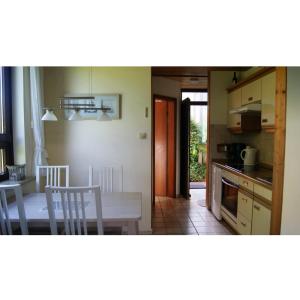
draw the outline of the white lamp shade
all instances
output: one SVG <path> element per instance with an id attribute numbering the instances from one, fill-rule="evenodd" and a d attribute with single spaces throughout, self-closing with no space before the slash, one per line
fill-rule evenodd
<path id="1" fill-rule="evenodd" d="M 110 121 L 112 120 L 110 116 L 104 111 L 102 111 L 99 115 L 97 119 L 99 121 Z"/>
<path id="2" fill-rule="evenodd" d="M 41 120 L 44 121 L 56 121 L 58 120 L 56 116 L 52 110 L 46 109 L 46 113 L 43 115 Z"/>
<path id="3" fill-rule="evenodd" d="M 81 111 L 77 110 L 78 111 L 74 110 L 70 117 L 67 119 L 70 121 L 78 121 L 82 120 L 81 115 L 80 117 L 80 112 Z"/>

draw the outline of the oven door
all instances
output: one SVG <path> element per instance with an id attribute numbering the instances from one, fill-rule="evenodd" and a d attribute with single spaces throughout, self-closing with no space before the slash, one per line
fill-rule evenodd
<path id="1" fill-rule="evenodd" d="M 224 178 L 222 178 L 222 197 L 221 204 L 223 209 L 232 216 L 236 221 L 237 215 L 238 191 L 239 187 L 239 186 Z"/>

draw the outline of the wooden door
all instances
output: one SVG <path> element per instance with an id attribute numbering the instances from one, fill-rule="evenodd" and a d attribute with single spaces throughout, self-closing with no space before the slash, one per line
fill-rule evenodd
<path id="1" fill-rule="evenodd" d="M 154 117 L 154 130 L 155 134 L 154 141 L 154 154 L 155 158 L 154 171 L 154 176 L 155 196 L 166 196 L 176 198 L 176 99 L 156 96 L 154 110 L 155 110 Z"/>
<path id="2" fill-rule="evenodd" d="M 183 197 L 187 199 L 189 198 L 189 153 L 190 125 L 190 99 L 188 98 L 184 100 L 183 100 L 181 104 L 181 135 L 180 146 L 181 144 L 180 151 L 181 149 L 180 156 L 180 192 Z"/>

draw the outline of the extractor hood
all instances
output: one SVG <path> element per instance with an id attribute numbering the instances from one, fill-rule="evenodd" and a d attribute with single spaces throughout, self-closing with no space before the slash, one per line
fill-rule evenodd
<path id="1" fill-rule="evenodd" d="M 235 109 L 230 110 L 229 113 L 232 114 L 249 114 L 254 113 L 256 114 L 261 112 L 261 103 L 254 103 L 252 104 L 248 104 Z"/>

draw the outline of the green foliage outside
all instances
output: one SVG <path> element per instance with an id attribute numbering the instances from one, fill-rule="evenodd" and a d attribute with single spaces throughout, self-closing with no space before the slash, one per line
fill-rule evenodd
<path id="1" fill-rule="evenodd" d="M 199 127 L 195 121 L 191 120 L 190 123 L 190 163 L 190 182 L 197 182 L 202 181 L 205 179 L 206 169 L 205 161 L 206 153 L 206 144 L 202 144 L 202 132 Z M 203 162 L 201 165 L 199 162 L 199 152 L 202 152 Z"/>

